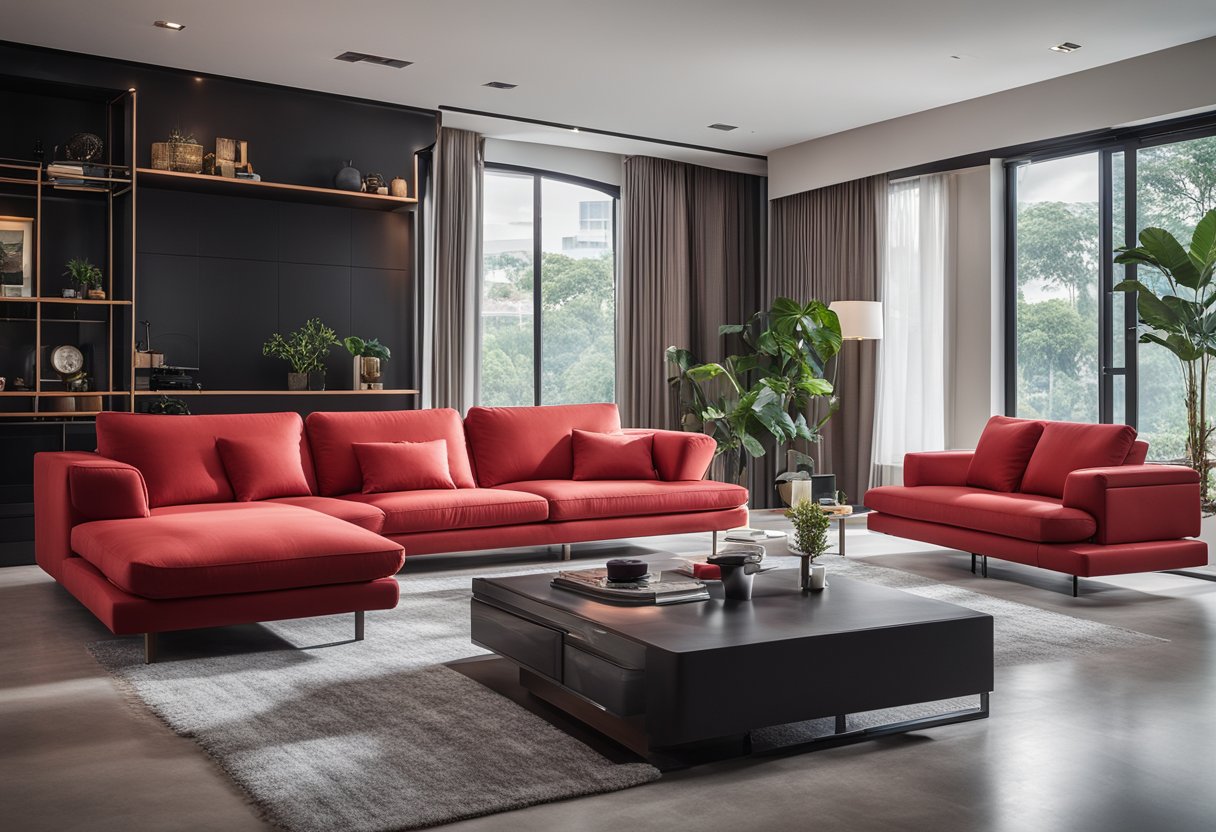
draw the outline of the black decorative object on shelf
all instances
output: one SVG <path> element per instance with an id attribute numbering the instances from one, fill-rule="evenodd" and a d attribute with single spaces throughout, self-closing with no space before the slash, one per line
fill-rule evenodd
<path id="1" fill-rule="evenodd" d="M 101 138 L 94 134 L 88 133 L 78 133 L 69 140 L 64 148 L 67 158 L 72 161 L 91 162 L 101 158 L 104 148 Z"/>
<path id="2" fill-rule="evenodd" d="M 343 168 L 335 175 L 334 184 L 337 189 L 358 192 L 360 191 L 363 185 L 363 180 L 360 171 L 353 166 L 353 160 L 348 160 Z"/>
<path id="3" fill-rule="evenodd" d="M 146 408 L 146 412 L 150 414 L 169 415 L 189 415 L 190 411 L 186 402 L 180 399 L 172 398 L 165 396 L 161 397 L 149 403 Z"/>

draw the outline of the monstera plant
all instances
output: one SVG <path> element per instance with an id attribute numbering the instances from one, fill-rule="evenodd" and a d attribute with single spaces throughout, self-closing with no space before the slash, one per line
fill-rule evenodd
<path id="1" fill-rule="evenodd" d="M 1181 364 L 1187 420 L 1186 462 L 1200 473 L 1205 511 L 1211 512 L 1210 446 L 1214 430 L 1207 413 L 1207 389 L 1212 360 L 1216 353 L 1216 291 L 1213 281 L 1216 264 L 1216 210 L 1208 212 L 1197 224 L 1187 249 L 1166 229 L 1147 227 L 1139 233 L 1139 245 L 1121 247 L 1116 250 L 1115 262 L 1149 268 L 1159 273 L 1161 279 L 1127 279 L 1114 287 L 1115 291 L 1136 292 L 1137 313 L 1141 326 L 1140 342 L 1159 345 L 1172 353 Z"/>
<path id="2" fill-rule="evenodd" d="M 779 445 L 798 439 L 817 441 L 820 429 L 839 405 L 832 396 L 834 384 L 826 378 L 827 363 L 841 348 L 841 332 L 837 315 L 816 299 L 803 303 L 779 297 L 769 310 L 756 313 L 745 323 L 719 327 L 721 336 L 737 335 L 748 350 L 721 363 L 699 363 L 687 349 L 668 347 L 667 360 L 677 372 L 668 380 L 681 403 L 684 427 L 709 432 L 717 442 L 717 454 L 727 456 L 728 477 L 737 482 L 744 480 L 748 459 L 765 455 L 765 438 L 772 436 Z M 821 399 L 827 402 L 824 415 L 812 424 L 806 418 L 813 402 Z"/>

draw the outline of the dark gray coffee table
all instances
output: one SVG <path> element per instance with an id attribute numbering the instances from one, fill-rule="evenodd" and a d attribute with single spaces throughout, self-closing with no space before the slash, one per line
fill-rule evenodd
<path id="1" fill-rule="evenodd" d="M 987 717 L 993 681 L 993 621 L 991 616 L 951 604 L 838 576 L 829 576 L 829 589 L 816 593 L 800 591 L 796 569 L 758 574 L 751 602 L 723 601 L 719 584 L 711 584 L 711 601 L 665 606 L 617 606 L 551 587 L 549 574 L 473 580 L 472 641 L 518 664 L 521 684 L 540 697 L 641 755 L 719 738 L 747 737 L 754 729 L 834 716 L 836 733 L 807 745 L 825 746 Z M 978 694 L 979 707 L 857 730 L 849 730 L 848 714 Z"/>

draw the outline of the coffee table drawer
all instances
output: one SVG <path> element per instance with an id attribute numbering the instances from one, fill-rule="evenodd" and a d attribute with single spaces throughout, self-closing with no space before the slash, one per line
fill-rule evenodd
<path id="1" fill-rule="evenodd" d="M 509 613 L 474 599 L 471 603 L 471 636 L 474 643 L 501 655 L 559 682 L 562 678 L 562 661 L 563 633 Z"/>
<path id="2" fill-rule="evenodd" d="M 564 664 L 562 682 L 568 688 L 597 703 L 616 715 L 629 716 L 643 713 L 645 705 L 644 671 L 625 668 L 567 643 L 564 649 Z"/>

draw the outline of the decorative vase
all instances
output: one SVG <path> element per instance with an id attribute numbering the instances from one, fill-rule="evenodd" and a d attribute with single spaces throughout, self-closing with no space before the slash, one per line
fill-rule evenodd
<path id="1" fill-rule="evenodd" d="M 310 372 L 307 375 L 307 389 L 311 391 L 325 391 L 325 370 Z"/>
<path id="2" fill-rule="evenodd" d="M 809 569 L 810 575 L 809 590 L 814 591 L 824 590 L 826 584 L 826 566 L 812 562 Z"/>
<path id="3" fill-rule="evenodd" d="M 306 390 L 309 386 L 309 374 L 303 373 L 289 372 L 287 378 L 287 389 L 293 391 Z"/>
<path id="4" fill-rule="evenodd" d="M 90 289 L 88 292 L 88 298 L 95 300 L 106 300 L 106 294 L 103 289 Z"/>
<path id="5" fill-rule="evenodd" d="M 389 185 L 390 195 L 395 197 L 406 198 L 408 194 L 408 189 L 406 181 L 402 178 L 398 177 L 392 180 Z"/>
<path id="6" fill-rule="evenodd" d="M 367 356 L 360 356 L 360 375 L 361 389 L 381 389 L 381 359 L 377 357 Z"/>
<path id="7" fill-rule="evenodd" d="M 363 179 L 359 170 L 353 167 L 353 161 L 348 160 L 345 166 L 335 175 L 334 182 L 337 189 L 356 192 L 360 191 L 363 185 Z"/>
<path id="8" fill-rule="evenodd" d="M 722 584 L 725 598 L 730 600 L 747 601 L 751 599 L 754 576 L 760 569 L 765 553 L 764 547 L 753 544 L 746 544 L 722 550 L 708 558 L 707 561 L 718 566 L 720 570 Z"/>

